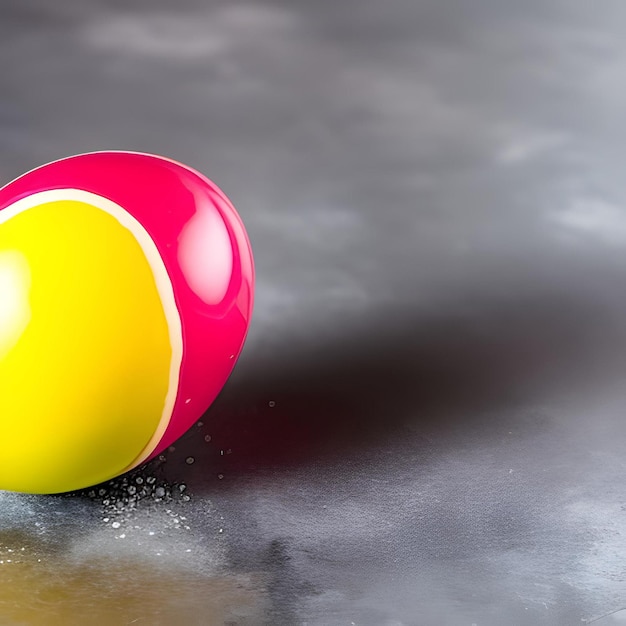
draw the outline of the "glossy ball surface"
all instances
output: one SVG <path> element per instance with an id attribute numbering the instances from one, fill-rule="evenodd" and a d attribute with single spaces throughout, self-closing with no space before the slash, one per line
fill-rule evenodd
<path id="1" fill-rule="evenodd" d="M 59 493 L 93 485 L 128 471 L 159 454 L 193 425 L 215 399 L 231 372 L 245 340 L 253 307 L 254 271 L 251 249 L 243 224 L 231 203 L 211 181 L 189 167 L 163 157 L 131 152 L 99 152 L 62 159 L 29 172 L 0 189 L 0 489 L 34 493 Z"/>

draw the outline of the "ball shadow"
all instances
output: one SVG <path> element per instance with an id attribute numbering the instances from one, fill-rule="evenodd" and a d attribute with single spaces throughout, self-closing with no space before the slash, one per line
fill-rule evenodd
<path id="1" fill-rule="evenodd" d="M 485 301 L 465 307 L 450 306 L 435 315 L 416 311 L 381 311 L 358 321 L 340 334 L 328 332 L 322 342 L 291 339 L 247 353 L 216 402 L 196 427 L 176 443 L 176 451 L 168 455 L 167 474 L 173 479 L 186 474 L 202 487 L 209 487 L 225 475 L 231 478 L 340 456 L 411 433 L 412 437 L 479 427 L 478 420 L 489 420 L 488 429 L 498 428 L 493 416 L 499 407 L 513 407 L 519 403 L 540 402 L 546 394 L 592 384 L 605 374 L 611 360 L 623 350 L 623 336 L 607 308 L 589 299 L 543 292 Z"/>

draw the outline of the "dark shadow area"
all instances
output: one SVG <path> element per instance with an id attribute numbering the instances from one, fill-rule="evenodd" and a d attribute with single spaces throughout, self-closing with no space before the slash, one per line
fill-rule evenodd
<path id="1" fill-rule="evenodd" d="M 296 465 L 315 459 L 321 461 L 410 433 L 413 441 L 416 435 L 469 428 L 497 433 L 498 425 L 492 417 L 497 408 L 540 403 L 545 396 L 583 389 L 624 371 L 619 359 L 624 347 L 624 330 L 606 306 L 587 298 L 542 292 L 448 308 L 440 314 L 383 311 L 367 319 L 355 320 L 353 327 L 328 335 L 315 343 L 288 338 L 278 344 L 247 354 L 217 401 L 203 417 L 201 428 L 194 428 L 176 444 L 176 450 L 168 455 L 167 474 L 179 478 L 182 470 L 196 477 L 196 468 L 184 465 L 189 456 L 202 460 L 203 483 L 210 484 L 224 473 L 231 477 L 269 468 Z M 205 475 L 206 468 L 215 468 L 210 477 Z"/>

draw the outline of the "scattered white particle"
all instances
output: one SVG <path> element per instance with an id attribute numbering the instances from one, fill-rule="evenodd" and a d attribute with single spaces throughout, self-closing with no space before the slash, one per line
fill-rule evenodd
<path id="1" fill-rule="evenodd" d="M 219 534 L 223 533 L 223 528 L 220 528 L 218 531 L 218 533 L 221 533 Z"/>
<path id="2" fill-rule="evenodd" d="M 111 520 L 110 519 L 109 517 L 105 517 L 104 519 L 103 517 L 103 522 L 107 523 Z"/>
<path id="3" fill-rule="evenodd" d="M 166 460 L 166 456 L 164 455 L 159 455 L 159 460 L 163 462 L 167 461 Z"/>
<path id="4" fill-rule="evenodd" d="M 149 531 L 149 533 L 147 533 L 151 536 L 155 536 L 153 535 L 155 534 L 154 531 Z"/>
<path id="5" fill-rule="evenodd" d="M 127 536 L 125 535 L 127 534 L 123 533 L 119 535 L 119 538 L 123 539 Z"/>
<path id="6" fill-rule="evenodd" d="M 205 424 L 201 421 L 200 420 L 197 424 L 198 427 L 201 427 Z"/>
<path id="7" fill-rule="evenodd" d="M 190 496 L 188 495 L 183 495 L 182 498 L 182 500 L 186 502 L 190 501 Z"/>
<path id="8" fill-rule="evenodd" d="M 112 525 L 112 528 L 116 529 L 120 528 L 121 525 L 120 522 L 114 521 L 116 522 L 112 522 L 111 527 Z"/>
<path id="9" fill-rule="evenodd" d="M 186 549 L 185 552 L 190 553 L 191 551 L 191 549 Z"/>
<path id="10" fill-rule="evenodd" d="M 190 456 L 186 458 L 186 463 L 189 465 L 193 464 L 195 461 L 194 457 Z"/>
<path id="11" fill-rule="evenodd" d="M 220 479 L 220 480 L 224 478 L 224 475 L 222 474 L 218 474 L 218 479 Z"/>

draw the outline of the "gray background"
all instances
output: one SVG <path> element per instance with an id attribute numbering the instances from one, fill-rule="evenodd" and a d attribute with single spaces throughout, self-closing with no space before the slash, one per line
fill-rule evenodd
<path id="1" fill-rule="evenodd" d="M 334 0 L 265 2 L 4 0 L 0 9 L 0 178 L 4 181 L 49 160 L 80 152 L 113 148 L 162 153 L 202 170 L 227 192 L 244 218 L 254 247 L 258 276 L 255 317 L 245 351 L 222 396 L 205 417 L 162 461 L 125 480 L 73 497 L 0 496 L 0 623 L 85 623 L 451 626 L 615 624 L 626 622 L 626 417 L 626 176 L 626 7 L 621 0 L 530 0 L 523 2 L 484 0 Z"/>

